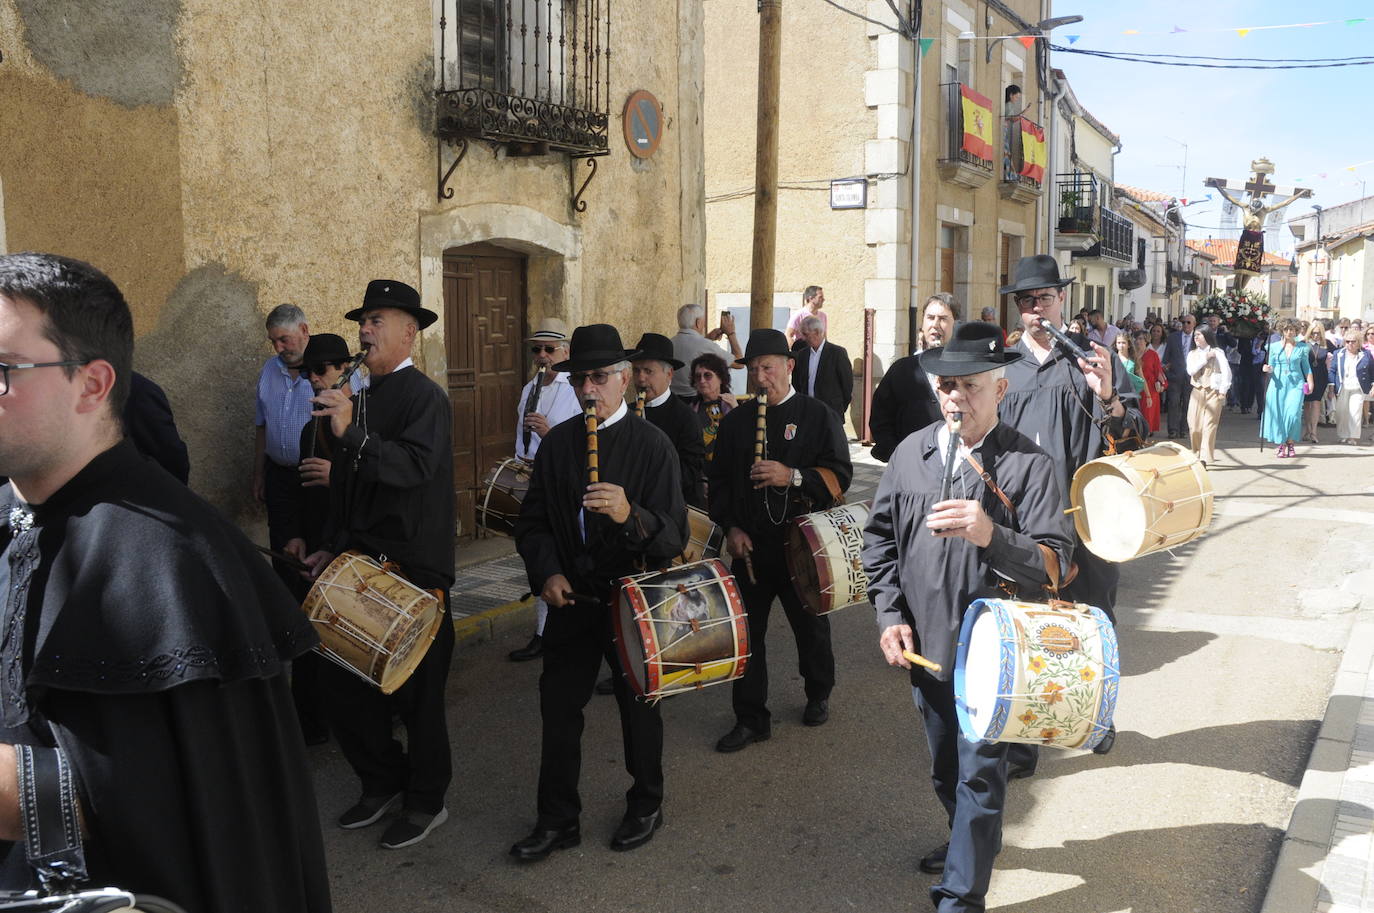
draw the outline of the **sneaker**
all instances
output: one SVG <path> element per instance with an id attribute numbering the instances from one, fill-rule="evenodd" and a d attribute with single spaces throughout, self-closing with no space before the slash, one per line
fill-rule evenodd
<path id="1" fill-rule="evenodd" d="M 425 839 L 433 829 L 444 823 L 448 818 L 447 808 L 441 808 L 438 813 L 431 816 L 421 812 L 406 810 L 396 817 L 384 832 L 379 842 L 382 848 L 391 849 L 399 849 L 413 845 Z"/>
<path id="2" fill-rule="evenodd" d="M 377 821 L 400 803 L 404 795 L 399 792 L 389 796 L 363 796 L 357 803 L 338 817 L 338 827 L 345 829 L 357 829 L 369 826 Z"/>

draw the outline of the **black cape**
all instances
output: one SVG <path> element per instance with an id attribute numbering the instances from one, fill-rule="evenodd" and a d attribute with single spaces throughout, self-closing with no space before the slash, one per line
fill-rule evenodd
<path id="1" fill-rule="evenodd" d="M 818 399 L 795 393 L 781 405 L 766 407 L 766 458 L 801 470 L 802 486 L 755 489 L 747 474 L 754 459 L 754 445 L 757 425 L 758 399 L 743 403 L 722 418 L 712 461 L 708 465 L 708 485 L 711 519 L 723 529 L 740 528 L 756 541 L 780 544 L 786 536 L 786 520 L 834 506 L 836 500 L 818 469 L 831 470 L 841 492 L 847 491 L 852 478 L 852 466 L 840 416 Z"/>
<path id="2" fill-rule="evenodd" d="M 620 526 L 604 515 L 582 512 L 581 502 L 587 484 L 586 469 L 587 440 L 583 418 L 571 418 L 552 429 L 539 448 L 514 533 L 533 593 L 540 593 L 549 577 L 559 573 L 567 577 L 575 592 L 595 596 L 608 604 L 618 578 L 663 567 L 683 551 L 688 537 L 686 512 L 682 496 L 677 454 L 663 432 L 628 411 L 620 420 L 598 432 L 599 479 L 624 487 L 632 515 Z"/>
<path id="3" fill-rule="evenodd" d="M 330 902 L 313 788 L 282 665 L 316 643 L 314 632 L 284 587 L 242 534 L 207 504 L 123 441 L 91 462 L 27 518 L 10 485 L 0 489 L 0 581 L 6 594 L 4 636 L 0 654 L 0 740 L 63 750 L 73 767 L 90 832 L 85 849 L 92 882 L 165 897 L 197 913 L 328 911 Z M 6 850 L 0 870 L 0 888 L 24 889 L 32 882 L 21 845 L 0 844 Z"/>
<path id="4" fill-rule="evenodd" d="M 669 395 L 665 402 L 657 406 L 646 406 L 644 418 L 665 433 L 677 451 L 684 501 L 689 505 L 704 509 L 706 504 L 703 470 L 706 461 L 704 441 L 702 431 L 703 417 L 678 397 Z"/>
<path id="5" fill-rule="evenodd" d="M 871 452 L 875 459 L 887 462 L 901 442 L 909 435 L 940 419 L 940 410 L 937 393 L 933 390 L 926 372 L 921 368 L 918 355 L 910 355 L 894 361 L 878 383 L 873 396 L 869 428 L 875 442 Z"/>
<path id="6" fill-rule="evenodd" d="M 405 575 L 420 587 L 450 589 L 455 579 L 454 547 L 456 524 L 451 429 L 453 409 L 446 392 L 412 365 L 389 374 L 371 377 L 367 389 L 354 396 L 353 422 L 340 437 L 331 472 L 331 509 L 324 536 L 329 550 L 338 553 L 353 547 L 376 557 L 383 555 L 399 564 Z"/>

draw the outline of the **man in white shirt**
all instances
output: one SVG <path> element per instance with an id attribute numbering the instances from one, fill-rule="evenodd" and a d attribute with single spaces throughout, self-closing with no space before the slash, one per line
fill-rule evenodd
<path id="1" fill-rule="evenodd" d="M 674 371 L 670 388 L 675 396 L 690 397 L 695 394 L 690 375 L 692 362 L 699 356 L 706 353 L 722 355 L 725 347 L 718 341 L 723 338 L 727 341 L 731 356 L 727 361 L 739 359 L 743 353 L 736 338 L 734 316 L 727 312 L 722 312 L 720 326 L 707 332 L 705 310 L 700 304 L 687 304 L 678 309 L 677 315 L 679 330 L 671 340 L 674 357 L 684 365 Z"/>
<path id="2" fill-rule="evenodd" d="M 523 388 L 517 410 L 516 457 L 533 464 L 541 441 L 554 426 L 581 413 L 581 407 L 565 373 L 552 371 L 551 366 L 568 358 L 568 338 L 564 321 L 548 317 L 526 340 L 531 346 L 532 359 L 537 373 Z M 537 620 L 536 631 L 526 646 L 509 652 L 508 659 L 517 662 L 532 660 L 543 656 L 543 634 L 548 612 L 547 603 L 540 597 L 536 602 Z"/>
<path id="3" fill-rule="evenodd" d="M 806 344 L 796 348 L 796 364 L 793 376 L 793 386 L 799 392 L 817 399 L 829 406 L 843 419 L 852 400 L 853 390 L 853 371 L 847 351 L 841 346 L 827 342 L 825 327 L 816 316 L 808 316 L 799 323 L 800 337 Z"/>
<path id="4" fill-rule="evenodd" d="M 1092 310 L 1087 313 L 1089 327 L 1086 334 L 1089 340 L 1097 343 L 1108 349 L 1112 350 L 1116 338 L 1120 332 L 1117 327 L 1106 322 L 1101 310 Z"/>

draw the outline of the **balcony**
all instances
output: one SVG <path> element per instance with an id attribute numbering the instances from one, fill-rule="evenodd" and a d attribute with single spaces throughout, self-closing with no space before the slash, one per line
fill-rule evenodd
<path id="1" fill-rule="evenodd" d="M 946 130 L 944 149 L 938 161 L 939 172 L 944 179 L 974 189 L 982 186 L 992 178 L 995 166 L 993 161 L 996 132 L 994 125 L 991 101 L 964 85 L 958 82 L 941 84 L 940 91 L 944 94 Z"/>
<path id="2" fill-rule="evenodd" d="M 1098 224 L 1096 216 L 1099 211 L 1099 187 L 1096 176 L 1088 171 L 1057 174 L 1056 180 L 1059 190 L 1057 234 L 1056 244 L 1060 249 L 1081 250 L 1098 240 Z M 1058 238 L 1063 238 L 1062 245 Z"/>
<path id="3" fill-rule="evenodd" d="M 1045 155 L 1044 133 L 1040 125 L 1019 116 L 1002 118 L 1003 146 L 1003 172 L 998 191 L 1002 198 L 1025 204 L 1033 203 L 1041 196 Z"/>
<path id="4" fill-rule="evenodd" d="M 437 91 L 437 133 L 441 140 L 453 142 L 477 139 L 506 145 L 508 154 L 541 154 L 551 151 L 582 155 L 604 154 L 608 149 L 611 56 L 609 0 L 470 0 L 441 0 L 439 26 L 439 87 Z"/>

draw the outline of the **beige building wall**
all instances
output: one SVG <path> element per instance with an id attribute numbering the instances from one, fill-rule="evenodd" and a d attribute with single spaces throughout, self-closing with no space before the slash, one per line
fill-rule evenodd
<path id="1" fill-rule="evenodd" d="M 856 385 L 862 369 L 864 307 L 875 309 L 875 379 L 894 358 L 908 353 L 908 307 L 943 289 L 956 293 L 967 311 L 1001 304 L 996 292 L 1006 266 L 1001 257 L 1003 235 L 1013 239 L 1011 259 L 1033 252 L 1042 241 L 1039 201 L 1017 202 L 1001 196 L 1001 121 L 1004 86 L 1013 81 L 1024 89 L 1028 119 L 1044 124 L 1032 51 L 1013 41 L 961 40 L 960 32 L 1002 36 L 1017 28 L 995 11 L 953 0 L 926 4 L 922 36 L 936 39 L 922 58 L 911 40 L 823 4 L 784 4 L 780 142 L 780 194 L 776 292 L 795 291 L 813 283 L 825 287 L 831 339 L 846 347 L 855 363 Z M 708 81 L 706 86 L 707 282 L 712 295 L 749 292 L 752 237 L 758 17 L 754 0 L 712 0 L 706 7 Z M 958 72 L 970 86 L 990 99 L 998 123 L 994 170 L 978 188 L 956 183 L 941 172 L 940 160 L 948 156 L 945 72 Z M 831 211 L 827 192 L 829 179 L 860 175 L 869 177 L 867 210 Z M 919 181 L 918 218 L 913 226 L 912 109 L 918 66 L 920 151 L 913 170 Z M 869 0 L 850 7 L 881 23 L 896 24 L 885 0 Z M 1010 4 L 1027 22 L 1041 19 L 1039 2 L 1016 0 Z M 859 429 L 862 390 L 856 388 L 850 428 Z M 953 274 L 942 279 L 941 266 L 953 263 Z M 916 236 L 915 278 L 911 243 Z"/>
<path id="2" fill-rule="evenodd" d="M 441 203 L 436 196 L 435 86 L 438 4 L 429 0 L 400 0 L 380 6 L 360 0 L 313 0 L 267 5 L 238 0 L 0 0 L 0 33 L 12 36 L 0 74 L 0 117 L 26 129 L 0 133 L 0 180 L 4 186 L 3 233 L 11 250 L 48 250 L 87 259 L 113 276 L 130 300 L 139 337 L 136 364 L 166 389 L 192 453 L 192 486 L 227 508 L 243 508 L 252 451 L 253 383 L 269 354 L 261 321 L 273 306 L 288 300 L 304 307 L 314 329 L 355 336 L 341 315 L 358 303 L 369 278 L 398 278 L 420 288 L 428 306 L 442 312 L 442 254 L 447 247 L 485 241 L 530 255 L 527 325 L 546 315 L 617 324 L 628 336 L 648 327 L 670 332 L 680 303 L 700 299 L 704 288 L 701 5 L 688 3 L 670 16 L 657 4 L 618 4 L 613 8 L 609 148 L 585 194 L 586 212 L 574 213 L 567 155 L 506 156 L 503 148 L 475 141 L 449 181 L 455 196 Z M 621 110 L 635 89 L 651 90 L 664 106 L 664 140 L 652 159 L 634 160 L 624 147 Z M 424 333 L 416 361 L 437 381 L 446 378 L 443 320 Z M 578 184 L 590 169 L 574 161 Z"/>

